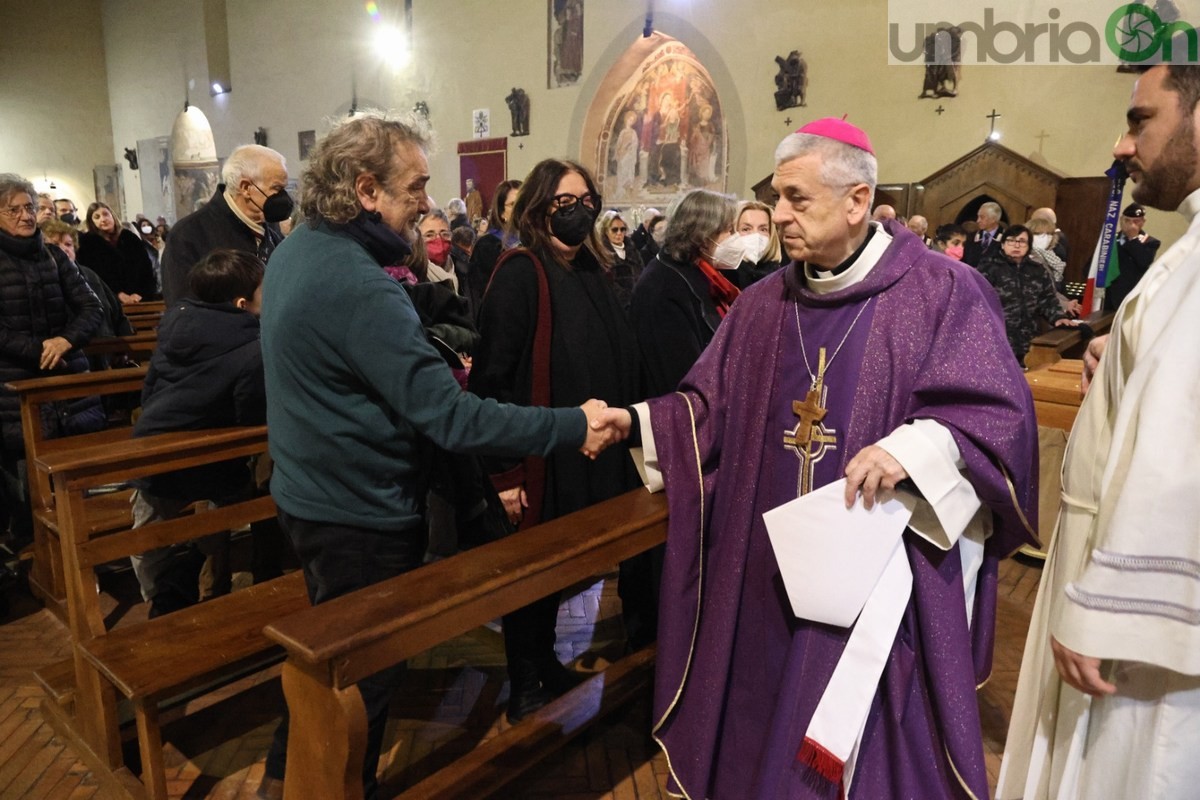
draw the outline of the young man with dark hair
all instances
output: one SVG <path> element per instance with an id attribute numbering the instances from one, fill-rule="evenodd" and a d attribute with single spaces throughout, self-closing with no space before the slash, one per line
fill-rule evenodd
<path id="1" fill-rule="evenodd" d="M 235 250 L 217 250 L 196 264 L 189 274 L 189 295 L 168 308 L 159 329 L 158 348 L 153 355 L 142 395 L 143 411 L 134 427 L 134 437 L 177 431 L 264 424 L 267 416 L 258 316 L 261 309 L 263 265 L 254 255 Z M 250 489 L 250 476 L 245 460 L 234 460 L 149 477 L 138 481 L 134 502 L 134 527 L 177 517 L 191 504 L 204 499 L 217 506 L 240 500 Z M 134 566 L 152 617 L 194 604 L 198 599 L 198 583 L 203 555 L 215 555 L 213 594 L 229 592 L 229 571 L 220 566 L 228 533 L 219 533 L 195 543 L 157 549 L 134 558 Z"/>

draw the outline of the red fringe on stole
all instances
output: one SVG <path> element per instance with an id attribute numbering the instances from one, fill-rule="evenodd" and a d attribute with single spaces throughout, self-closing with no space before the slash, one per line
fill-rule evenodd
<path id="1" fill-rule="evenodd" d="M 797 755 L 796 760 L 808 768 L 809 783 L 815 789 L 836 789 L 839 800 L 845 800 L 845 792 L 843 784 L 844 770 L 844 762 L 812 739 L 805 737 Z"/>

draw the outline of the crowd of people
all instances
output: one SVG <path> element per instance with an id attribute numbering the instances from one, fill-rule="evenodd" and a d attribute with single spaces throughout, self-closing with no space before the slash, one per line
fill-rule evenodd
<path id="1" fill-rule="evenodd" d="M 272 493 L 279 523 L 254 556 L 268 578 L 290 544 L 314 605 L 640 487 L 666 488 L 671 521 L 667 543 L 620 565 L 618 584 L 629 648 L 659 643 L 653 734 L 669 756 L 672 789 L 692 797 L 986 797 L 989 792 L 975 692 L 991 668 L 997 560 L 1036 539 L 1037 428 L 1022 362 L 1040 325 L 1073 325 L 1080 308 L 1063 292 L 1068 243 L 1049 208 L 1005 228 L 1001 206 L 984 202 L 972 227 L 898 219 L 893 207 L 873 204 L 878 168 L 869 136 L 843 119 L 818 119 L 783 139 L 774 156 L 775 206 L 699 188 L 675 197 L 665 212 L 607 208 L 589 169 L 571 160 L 543 159 L 525 177 L 492 186 L 486 218 L 479 186 L 438 207 L 428 195 L 428 141 L 418 128 L 369 112 L 341 122 L 310 152 L 298 205 L 287 192 L 288 163 L 276 150 L 249 144 L 231 152 L 213 198 L 169 230 L 140 216 L 128 227 L 107 204 L 91 203 L 82 222 L 72 201 L 38 194 L 23 177 L 0 174 L 0 381 L 89 369 L 80 348 L 95 336 L 129 333 L 121 307 L 161 297 L 167 303 L 133 435 L 267 422 L 272 457 L 252 470 L 239 461 L 135 483 L 134 526 L 171 518 L 198 500 L 220 505 L 253 491 Z M 1119 590 L 1087 540 L 1125 510 L 1107 496 L 1085 498 L 1098 484 L 1069 452 L 1072 499 L 1071 586 L 1043 602 L 1073 605 L 1052 639 L 1061 680 L 1094 699 L 1093 723 L 1127 725 L 1165 692 L 1196 696 L 1194 650 L 1167 648 L 1162 660 L 1098 633 L 1114 610 L 1086 600 Z M 912 519 L 850 629 L 795 618 L 783 597 L 763 514 L 842 479 L 845 505 L 870 507 L 903 489 L 916 499 Z M 1093 343 L 1084 383 L 1098 373 L 1108 407 L 1124 412 L 1121 386 L 1165 402 L 1161 389 L 1124 380 L 1143 351 L 1136 337 L 1162 324 L 1139 279 L 1164 287 L 1140 203 L 1121 215 L 1121 315 L 1134 306 L 1141 329 L 1113 327 L 1128 358 L 1099 360 L 1106 340 Z M 503 616 L 510 722 L 517 723 L 583 680 L 555 655 L 556 595 Z M 228 535 L 144 553 L 133 566 L 154 616 L 229 590 Z M 1034 703 L 1023 723 L 1037 742 L 1006 775 L 1010 785 L 1038 781 L 1036 759 L 1061 755 L 1069 780 L 1096 787 L 1097 773 L 1135 788 L 1137 766 L 1121 772 L 1121 741 L 1088 731 L 1114 754 L 1093 772 L 1044 731 Z M 1196 203 L 1159 177 L 1167 167 L 1195 166 L 1134 126 L 1117 149 L 1140 179 L 1135 199 L 1161 209 Z M 395 667 L 359 682 L 369 722 L 364 793 L 372 798 Z M 1142 105 L 1200 98 L 1200 77 L 1158 66 L 1138 82 Z M 16 396 L 0 392 L 6 492 L 19 499 L 23 449 Z M 97 430 L 107 422 L 103 405 L 85 397 L 44 422 L 53 435 Z M 1126 673 L 1098 673 L 1099 658 L 1145 660 L 1174 678 L 1143 677 L 1137 698 L 1118 703 Z M 286 708 L 266 763 L 260 797 L 280 797 L 286 766 Z M 1080 413 L 1093 430 L 1114 424 L 1098 400 Z M 1143 443 L 1120 426 L 1121 459 L 1141 459 Z M 1050 682 L 1042 641 L 1032 644 L 1034 679 Z M 1140 617 L 1188 641 L 1195 631 L 1178 631 L 1147 605 Z M 1161 551 L 1195 565 L 1192 541 Z M 1137 553 L 1138 536 L 1117 533 L 1110 539 Z M 7 521 L 20 542 L 29 509 Z M 1167 585 L 1153 601 L 1181 607 Z M 1169 298 L 1179 304 L 1191 297 L 1193 280 Z"/>

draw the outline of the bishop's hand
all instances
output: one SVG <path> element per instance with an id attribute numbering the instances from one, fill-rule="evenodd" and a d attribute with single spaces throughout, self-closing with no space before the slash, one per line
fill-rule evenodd
<path id="1" fill-rule="evenodd" d="M 587 435 L 580 452 L 593 460 L 607 447 L 624 440 L 629 434 L 631 422 L 629 413 L 623 409 L 611 409 L 602 401 L 593 399 L 588 401 L 581 407 L 587 417 Z"/>
<path id="2" fill-rule="evenodd" d="M 845 502 L 848 509 L 853 507 L 857 494 L 861 491 L 864 507 L 868 510 L 872 508 L 882 489 L 888 491 L 894 490 L 899 482 L 909 477 L 907 471 L 890 453 L 877 445 L 871 445 L 862 449 L 848 464 L 845 471 L 846 477 Z"/>

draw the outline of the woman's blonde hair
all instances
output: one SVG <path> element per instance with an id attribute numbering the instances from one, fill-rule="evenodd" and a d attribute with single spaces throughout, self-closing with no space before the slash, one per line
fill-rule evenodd
<path id="1" fill-rule="evenodd" d="M 755 200 L 753 201 L 744 201 L 739 205 L 735 219 L 734 228 L 736 232 L 743 214 L 747 211 L 755 210 L 765 212 L 768 216 L 770 229 L 768 246 L 759 261 L 782 261 L 782 249 L 777 226 L 773 223 L 774 206 Z"/>
<path id="2" fill-rule="evenodd" d="M 418 128 L 402 121 L 388 118 L 381 112 L 364 112 L 341 123 L 314 147 L 303 175 L 302 211 L 309 224 L 314 227 L 323 220 L 342 225 L 357 216 L 361 210 L 355 186 L 356 178 L 365 173 L 372 174 L 379 185 L 388 186 L 404 169 L 396 153 L 397 146 L 408 143 L 424 151 L 429 148 L 429 139 Z"/>

